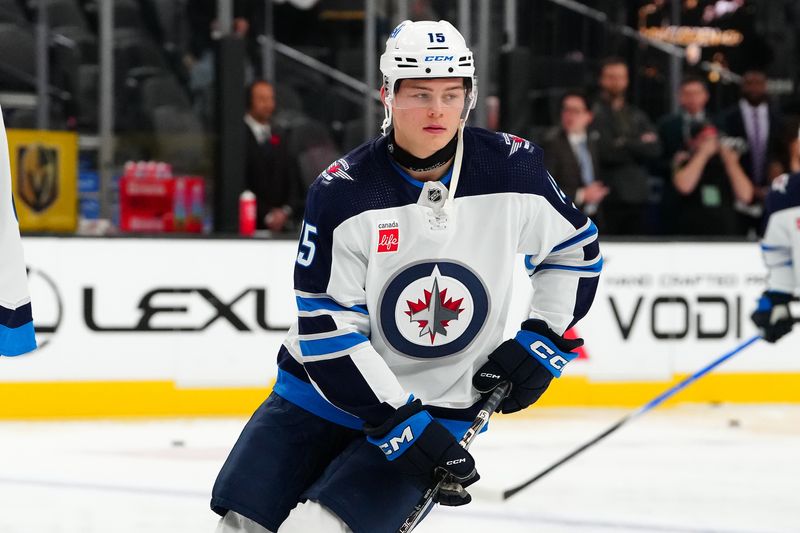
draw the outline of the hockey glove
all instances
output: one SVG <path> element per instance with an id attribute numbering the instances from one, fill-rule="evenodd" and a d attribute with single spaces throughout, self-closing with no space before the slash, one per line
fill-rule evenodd
<path id="1" fill-rule="evenodd" d="M 773 343 L 791 331 L 793 324 L 793 319 L 790 312 L 788 303 L 793 300 L 792 295 L 784 293 L 778 292 L 765 291 L 758 301 L 758 305 L 756 311 L 751 315 L 751 319 L 759 329 L 763 339 L 768 342 Z"/>
<path id="2" fill-rule="evenodd" d="M 509 395 L 500 406 L 498 410 L 505 414 L 516 412 L 526 408 L 538 400 L 548 387 L 553 377 L 560 377 L 563 366 L 578 355 L 572 351 L 583 345 L 583 339 L 565 339 L 550 329 L 544 321 L 536 319 L 529 319 L 522 324 L 522 328 L 514 339 L 506 340 L 489 355 L 489 361 L 480 368 L 473 378 L 473 386 L 483 394 L 490 393 L 500 382 L 508 380 L 513 384 Z"/>
<path id="3" fill-rule="evenodd" d="M 428 477 L 430 483 L 435 480 L 437 471 L 450 475 L 448 481 L 461 486 L 453 491 L 459 494 L 466 487 L 476 482 L 480 477 L 475 468 L 475 461 L 468 451 L 461 447 L 453 435 L 423 409 L 422 404 L 418 399 L 396 410 L 393 416 L 377 427 L 364 426 L 368 441 L 381 449 L 389 461 L 393 461 L 402 472 L 411 475 Z M 469 496 L 447 499 L 445 493 L 445 498 L 438 500 L 444 505 L 462 505 L 472 500 Z"/>

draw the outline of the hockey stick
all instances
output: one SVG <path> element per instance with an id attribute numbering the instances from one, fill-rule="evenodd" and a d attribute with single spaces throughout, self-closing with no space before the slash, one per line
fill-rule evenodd
<path id="1" fill-rule="evenodd" d="M 505 398 L 510 390 L 510 382 L 501 382 L 495 389 L 487 400 L 471 425 L 462 438 L 459 443 L 463 448 L 468 449 L 474 439 L 486 424 L 491 416 Z M 445 473 L 439 477 L 436 484 L 428 488 L 414 508 L 410 515 L 406 519 L 399 529 L 397 533 L 407 533 L 414 529 L 434 500 L 434 497 L 438 492 L 440 488 L 447 478 L 447 474 Z"/>
<path id="2" fill-rule="evenodd" d="M 573 451 L 532 478 L 519 485 L 504 491 L 502 495 L 502 500 L 506 500 L 545 476 L 557 468 L 616 431 L 625 424 L 638 417 L 660 404 L 741 351 L 761 338 L 760 334 L 756 335 L 720 357 L 700 370 L 676 384 L 637 410 L 623 418 L 603 432 Z"/>

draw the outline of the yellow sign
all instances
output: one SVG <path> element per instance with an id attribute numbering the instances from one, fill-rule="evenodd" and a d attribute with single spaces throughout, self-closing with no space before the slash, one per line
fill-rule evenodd
<path id="1" fill-rule="evenodd" d="M 19 130 L 9 129 L 7 133 L 8 139 L 12 184 L 21 231 L 38 231 L 71 232 L 76 230 L 78 209 L 77 196 L 77 152 L 78 144 L 77 135 L 73 133 L 38 130 Z"/>

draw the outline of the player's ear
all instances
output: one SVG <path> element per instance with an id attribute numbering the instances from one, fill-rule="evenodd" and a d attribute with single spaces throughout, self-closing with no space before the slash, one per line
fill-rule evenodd
<path id="1" fill-rule="evenodd" d="M 382 104 L 383 102 L 384 107 L 389 107 L 387 106 L 386 97 L 386 89 L 385 85 L 382 85 L 380 91 L 380 97 Z"/>

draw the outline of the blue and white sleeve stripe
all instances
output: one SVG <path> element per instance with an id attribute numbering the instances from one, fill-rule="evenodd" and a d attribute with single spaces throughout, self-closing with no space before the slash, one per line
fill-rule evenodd
<path id="1" fill-rule="evenodd" d="M 355 332 L 344 332 L 337 330 L 333 332 L 299 336 L 299 343 L 303 358 L 313 358 L 319 360 L 323 356 L 330 358 L 342 355 L 346 355 L 359 348 L 361 344 L 369 343 L 369 339 L 361 333 Z"/>
<path id="2" fill-rule="evenodd" d="M 296 291 L 298 314 L 297 328 L 290 332 L 289 344 L 295 346 L 294 352 L 309 378 L 332 405 L 350 415 L 371 423 L 377 423 L 389 416 L 408 396 L 386 364 L 370 343 L 369 313 L 365 304 L 357 302 L 342 302 L 328 294 Z"/>
<path id="3" fill-rule="evenodd" d="M 339 303 L 326 295 L 316 295 L 312 296 L 305 294 L 303 295 L 296 295 L 296 301 L 299 312 L 311 314 L 315 313 L 320 314 L 324 314 L 329 311 L 340 312 L 349 312 L 358 313 L 364 315 L 369 315 L 365 305 L 353 305 L 347 306 Z"/>
<path id="4" fill-rule="evenodd" d="M 588 220 L 585 226 L 578 231 L 581 232 L 557 245 L 552 249 L 552 253 L 563 251 L 567 251 L 578 247 L 582 247 L 589 243 L 596 240 L 598 233 L 596 225 L 590 220 Z"/>
<path id="5" fill-rule="evenodd" d="M 31 304 L 27 303 L 15 308 L 11 308 L 0 305 L 0 355 L 11 356 L 21 355 L 32 351 L 37 347 L 32 319 Z"/>
<path id="6" fill-rule="evenodd" d="M 602 269 L 603 261 L 597 241 L 598 233 L 597 228 L 593 222 L 587 219 L 586 224 L 560 243 L 554 246 L 543 260 L 537 264 L 537 257 L 532 255 L 525 255 L 525 266 L 529 276 L 533 276 L 537 273 L 546 270 L 560 270 L 573 272 L 583 275 L 594 276 L 598 275 Z"/>
<path id="7" fill-rule="evenodd" d="M 579 264 L 568 264 L 570 261 L 566 261 L 558 263 L 543 263 L 534 268 L 534 274 L 540 271 L 549 269 L 556 270 L 562 270 L 582 273 L 595 274 L 599 274 L 602 269 L 603 261 L 602 257 L 597 257 L 594 261 L 588 264 L 584 261 Z"/>
<path id="8" fill-rule="evenodd" d="M 566 220 L 561 213 L 547 211 L 539 214 L 540 219 L 544 225 L 552 227 L 555 233 L 562 232 L 561 235 L 550 235 L 553 245 L 543 241 L 539 247 L 533 247 L 524 259 L 525 266 L 534 288 L 534 296 L 529 317 L 544 320 L 557 334 L 562 334 L 571 327 L 587 313 L 594 299 L 603 262 L 598 242 L 598 231 L 596 226 L 589 218 L 583 217 L 583 222 L 565 224 Z"/>

